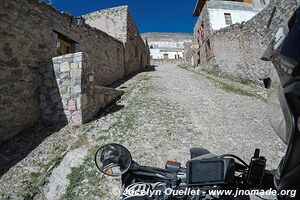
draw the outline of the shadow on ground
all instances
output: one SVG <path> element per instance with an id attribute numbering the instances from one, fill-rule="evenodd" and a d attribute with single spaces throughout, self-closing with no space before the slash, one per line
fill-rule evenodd
<path id="1" fill-rule="evenodd" d="M 12 167 L 23 159 L 33 150 L 45 140 L 49 136 L 58 131 L 66 125 L 66 123 L 55 124 L 55 126 L 52 124 L 46 124 L 42 122 L 38 122 L 35 126 L 31 128 L 8 140 L 1 144 L 0 149 L 0 177 L 8 171 Z"/>
<path id="2" fill-rule="evenodd" d="M 39 121 L 36 125 L 29 129 L 24 131 L 16 136 L 11 138 L 4 142 L 0 146 L 0 177 L 8 171 L 12 167 L 22 160 L 27 157 L 27 155 L 43 142 L 45 139 L 54 133 L 59 131 L 68 124 L 66 122 L 62 122 L 58 124 L 51 124 L 43 121 Z M 99 115 L 92 120 L 98 119 L 111 113 L 117 112 L 124 108 L 124 105 L 119 105 L 116 100 L 109 105 L 104 109 L 100 111 Z M 132 74 L 117 82 L 109 87 L 116 88 L 121 85 L 138 74 L 142 72 L 146 72 L 155 71 L 155 66 L 150 66 L 145 69 Z M 122 87 L 119 89 L 124 89 L 127 87 Z"/>
<path id="3" fill-rule="evenodd" d="M 109 87 L 116 88 L 118 87 L 130 79 L 143 72 L 149 72 L 156 71 L 156 69 L 154 69 L 158 66 L 152 65 L 150 66 L 149 66 L 144 69 L 133 73 L 129 75 L 128 75 L 122 79 L 118 81 L 117 81 L 109 86 Z M 126 89 L 126 87 L 120 87 L 120 89 Z"/>

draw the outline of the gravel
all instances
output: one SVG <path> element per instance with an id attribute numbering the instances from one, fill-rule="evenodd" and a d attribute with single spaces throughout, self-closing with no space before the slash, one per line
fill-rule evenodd
<path id="1" fill-rule="evenodd" d="M 120 86 L 125 93 L 121 100 L 100 117 L 77 130 L 78 142 L 72 143 L 78 148 L 82 148 L 81 152 L 88 152 L 81 155 L 86 155 L 84 159 L 80 155 L 77 162 L 76 157 L 72 156 L 72 162 L 78 163 L 74 166 L 66 164 L 70 156 L 68 152 L 55 169 L 49 172 L 46 183 L 57 178 L 55 174 L 63 166 L 67 168 L 64 176 L 70 179 L 69 183 L 64 181 L 63 188 L 64 194 L 59 195 L 64 199 L 97 199 L 106 200 L 119 199 L 114 194 L 120 185 L 120 179 L 105 176 L 98 171 L 94 163 L 94 153 L 101 145 L 111 142 L 118 142 L 127 147 L 132 154 L 133 159 L 141 164 L 159 167 L 164 167 L 166 160 L 171 159 L 179 161 L 184 165 L 189 158 L 189 149 L 193 147 L 205 147 L 215 154 L 231 153 L 239 156 L 248 162 L 254 152 L 254 148 L 260 148 L 262 153 L 267 159 L 268 168 L 276 168 L 279 161 L 285 150 L 285 146 L 280 140 L 272 129 L 268 121 L 267 106 L 263 97 L 265 93 L 263 89 L 232 82 L 229 88 L 222 85 L 222 80 L 227 85 L 230 81 L 204 73 L 200 74 L 192 69 L 186 70 L 172 64 L 166 64 L 157 67 L 152 71 L 140 73 Z M 37 147 L 28 157 L 12 168 L 0 179 L 2 185 L 0 189 L 10 190 L 13 181 L 7 181 L 17 169 L 19 173 L 27 161 L 42 155 L 33 152 L 41 151 L 40 147 L 49 147 L 45 144 Z M 46 195 L 47 183 L 40 188 L 34 188 L 38 191 L 34 199 L 43 199 Z M 22 181 L 26 175 L 19 174 L 13 179 Z M 21 195 L 17 196 L 7 195 L 13 199 L 26 199 Z M 249 91 L 245 93 L 230 87 L 237 87 Z M 9 198 L 0 192 L 0 199 Z M 31 162 L 32 171 L 37 167 Z M 44 142 L 51 143 L 51 137 Z M 12 190 L 7 193 L 12 195 Z M 15 193 L 17 189 L 13 187 Z M 54 136 L 52 140 L 56 141 Z"/>

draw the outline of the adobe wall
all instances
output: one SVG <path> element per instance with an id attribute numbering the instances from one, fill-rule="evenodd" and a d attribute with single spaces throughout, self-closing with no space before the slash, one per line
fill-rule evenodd
<path id="1" fill-rule="evenodd" d="M 60 12 L 45 3 L 41 3 L 37 0 L 2 0 L 0 7 L 0 108 L 0 142 L 17 134 L 23 130 L 35 124 L 42 115 L 45 119 L 53 117 L 58 99 L 57 90 L 57 84 L 51 58 L 57 56 L 56 47 L 57 35 L 54 30 L 77 42 L 76 47 L 76 52 L 83 52 L 89 55 L 88 61 L 93 68 L 97 77 L 97 85 L 104 86 L 109 85 L 124 76 L 123 44 L 107 34 L 91 27 L 85 24 L 81 29 L 74 24 L 70 24 L 71 16 Z M 48 104 L 42 104 L 42 102 L 48 102 Z"/>

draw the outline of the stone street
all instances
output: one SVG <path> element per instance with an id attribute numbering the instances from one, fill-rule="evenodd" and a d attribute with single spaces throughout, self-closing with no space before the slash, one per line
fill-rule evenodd
<path id="1" fill-rule="evenodd" d="M 77 129 L 66 127 L 50 136 L 24 159 L 12 168 L 0 178 L 0 199 L 12 198 L 17 199 L 29 197 L 33 199 L 105 199 L 109 200 L 118 198 L 112 194 L 120 184 L 120 179 L 105 176 L 98 171 L 94 163 L 94 154 L 101 145 L 111 142 L 120 143 L 127 147 L 132 154 L 133 159 L 140 164 L 154 166 L 163 168 L 167 159 L 176 159 L 184 165 L 189 158 L 189 149 L 193 147 L 205 147 L 215 154 L 235 154 L 249 162 L 255 148 L 260 148 L 262 153 L 267 159 L 268 168 L 275 168 L 283 154 L 285 147 L 272 129 L 269 123 L 265 93 L 262 89 L 249 85 L 244 85 L 201 71 L 177 66 L 173 64 L 163 64 L 150 71 L 142 72 L 118 87 L 125 92 L 120 101 L 97 119 Z"/>

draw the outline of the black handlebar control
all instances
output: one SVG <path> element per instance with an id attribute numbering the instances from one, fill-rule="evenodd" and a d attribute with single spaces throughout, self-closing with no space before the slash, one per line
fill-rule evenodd
<path id="1" fill-rule="evenodd" d="M 266 161 L 265 157 L 261 156 L 259 156 L 260 152 L 260 150 L 258 149 L 256 149 L 254 155 L 251 159 L 250 165 L 247 176 L 247 183 L 253 186 L 261 186 L 262 182 L 265 172 L 266 165 Z"/>

